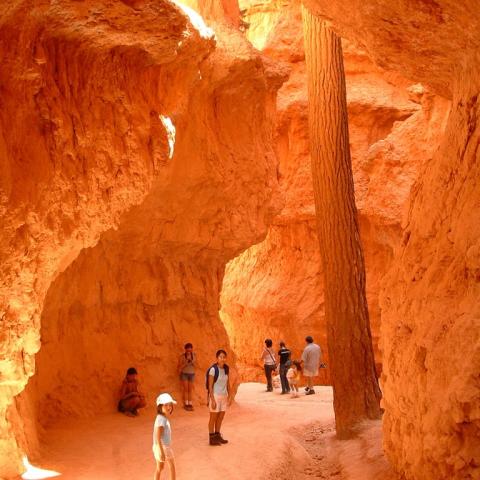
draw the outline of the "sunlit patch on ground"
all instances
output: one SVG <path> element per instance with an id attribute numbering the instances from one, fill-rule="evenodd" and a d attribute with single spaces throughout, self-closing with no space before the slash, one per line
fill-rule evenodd
<path id="1" fill-rule="evenodd" d="M 27 480 L 37 480 L 50 478 L 57 477 L 61 475 L 60 473 L 55 471 L 42 469 L 31 465 L 26 455 L 23 459 L 23 463 L 26 470 L 21 476 L 22 479 Z"/>

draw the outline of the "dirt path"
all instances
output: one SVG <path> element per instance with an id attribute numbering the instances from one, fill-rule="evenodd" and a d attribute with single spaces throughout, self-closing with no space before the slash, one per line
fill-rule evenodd
<path id="1" fill-rule="evenodd" d="M 333 435 L 332 390 L 328 387 L 316 387 L 317 394 L 294 399 L 287 395 L 265 393 L 263 385 L 252 383 L 241 385 L 235 403 L 227 413 L 222 433 L 231 443 L 220 447 L 209 447 L 207 429 L 208 413 L 205 406 L 199 406 L 194 413 L 177 408 L 172 419 L 172 435 L 179 480 L 265 480 L 273 476 L 277 479 L 328 478 L 343 480 L 350 477 L 340 476 L 329 469 L 327 478 L 325 466 L 328 459 L 322 457 L 321 451 L 322 433 Z M 151 450 L 152 427 L 154 419 L 154 409 L 149 409 L 138 418 L 129 418 L 119 414 L 110 414 L 88 419 L 65 422 L 49 430 L 41 460 L 37 463 L 43 468 L 54 470 L 61 473 L 61 478 L 76 480 L 148 480 L 152 478 L 154 466 Z M 342 468 L 332 464 L 332 470 L 342 472 Z"/>

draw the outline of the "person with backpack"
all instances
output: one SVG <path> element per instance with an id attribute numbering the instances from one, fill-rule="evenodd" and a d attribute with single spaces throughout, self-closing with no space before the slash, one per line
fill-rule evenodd
<path id="1" fill-rule="evenodd" d="M 264 365 L 264 369 L 267 382 L 267 392 L 273 392 L 272 378 L 272 374 L 276 371 L 277 366 L 276 364 L 275 353 L 272 347 L 273 343 L 271 339 L 265 339 L 265 346 L 262 351 L 261 360 L 263 360 Z"/>
<path id="2" fill-rule="evenodd" d="M 228 406 L 230 406 L 232 400 L 231 387 L 229 376 L 229 366 L 225 363 L 227 355 L 224 349 L 216 351 L 216 362 L 206 371 L 206 384 L 210 414 L 208 427 L 209 429 L 209 445 L 216 446 L 228 443 L 228 440 L 224 439 L 221 434 L 221 426 Z"/>

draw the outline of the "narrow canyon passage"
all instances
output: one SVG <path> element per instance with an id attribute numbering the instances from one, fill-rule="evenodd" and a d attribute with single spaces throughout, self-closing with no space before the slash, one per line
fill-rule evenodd
<path id="1" fill-rule="evenodd" d="M 18 480 L 24 457 L 69 479 L 140 479 L 152 477 L 151 433 L 155 397 L 168 390 L 180 401 L 177 361 L 185 343 L 191 341 L 198 356 L 194 413 L 177 408 L 172 422 L 180 479 L 251 479 L 479 480 L 480 476 L 480 142 L 480 14 L 476 0 L 345 0 L 54 0 L 12 0 L 0 6 L 0 362 L 0 480 Z M 332 401 L 335 349 L 327 350 L 327 275 L 337 274 L 318 242 L 310 152 L 314 143 L 308 126 L 308 80 L 301 12 L 304 7 L 315 23 L 325 21 L 342 43 L 348 120 L 353 191 L 358 217 L 357 230 L 365 259 L 365 294 L 371 325 L 370 377 L 380 376 L 383 419 L 366 423 L 356 439 L 341 442 L 335 437 Z M 264 372 L 259 357 L 265 339 L 284 340 L 297 360 L 301 358 L 306 335 L 312 335 L 323 351 L 327 368 L 319 371 L 317 394 L 296 399 L 263 393 Z M 239 395 L 225 422 L 225 434 L 232 442 L 217 453 L 207 446 L 204 376 L 218 348 L 225 348 Z M 129 366 L 136 366 L 148 406 L 137 419 L 116 413 L 119 386 Z M 359 335 L 347 328 L 339 346 L 347 353 L 360 344 Z M 348 375 L 359 375 L 344 361 L 347 390 L 341 396 L 349 404 Z"/>
<path id="2" fill-rule="evenodd" d="M 230 443 L 217 450 L 210 448 L 205 440 L 208 412 L 206 406 L 198 406 L 195 412 L 187 412 L 177 407 L 171 420 L 175 449 L 178 478 L 201 480 L 243 479 L 262 480 L 274 479 L 282 480 L 319 478 L 341 480 L 392 480 L 394 476 L 379 448 L 379 424 L 372 423 L 367 429 L 369 437 L 349 442 L 339 442 L 334 439 L 334 424 L 331 387 L 317 387 L 318 395 L 295 398 L 281 396 L 279 391 L 268 395 L 260 383 L 248 383 L 240 386 L 235 403 L 226 416 L 224 432 Z M 135 419 L 113 414 L 101 414 L 95 419 L 67 419 L 54 426 L 47 434 L 41 456 L 37 462 L 43 469 L 62 474 L 58 478 L 117 480 L 146 480 L 151 478 L 154 466 L 151 456 L 151 429 L 155 411 L 150 408 Z"/>

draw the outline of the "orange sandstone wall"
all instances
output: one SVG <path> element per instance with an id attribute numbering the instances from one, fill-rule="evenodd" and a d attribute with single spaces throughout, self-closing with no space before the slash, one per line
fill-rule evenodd
<path id="1" fill-rule="evenodd" d="M 269 67 L 243 40 L 224 30 L 217 36 L 168 1 L 116 2 L 59 2 L 49 5 L 20 0 L 9 4 L 0 17 L 1 87 L 0 131 L 1 185 L 1 306 L 0 476 L 9 477 L 18 473 L 21 451 L 34 447 L 33 434 L 36 414 L 43 413 L 47 422 L 52 416 L 112 407 L 111 387 L 117 389 L 125 368 L 133 363 L 143 372 L 144 386 L 150 397 L 173 380 L 171 360 L 186 337 L 192 334 L 205 364 L 215 347 L 206 345 L 208 324 L 222 346 L 228 341 L 218 318 L 218 291 L 225 263 L 243 249 L 261 240 L 278 205 L 275 159 L 271 144 L 275 94 L 283 75 Z M 34 356 L 40 346 L 40 328 L 45 348 L 38 356 L 38 373 L 25 394 L 12 401 L 35 371 Z"/>
<path id="2" fill-rule="evenodd" d="M 15 413 L 10 407 L 13 396 L 20 392 L 35 369 L 34 355 L 39 349 L 40 316 L 45 295 L 52 280 L 86 247 L 94 245 L 102 232 L 117 224 L 121 214 L 142 201 L 151 186 L 153 179 L 165 169 L 169 158 L 168 135 L 158 116 L 182 112 L 184 103 L 196 79 L 199 64 L 214 48 L 214 39 L 201 37 L 181 12 L 167 1 L 145 2 L 141 16 L 124 3 L 58 1 L 52 4 L 30 0 L 14 0 L 3 5 L 0 17 L 0 199 L 0 305 L 1 330 L 0 365 L 0 475 L 9 476 L 17 471 L 20 459 L 16 440 Z"/>
<path id="3" fill-rule="evenodd" d="M 399 71 L 413 80 L 425 83 L 435 93 L 452 99 L 452 105 L 444 135 L 431 160 L 426 163 L 410 196 L 408 210 L 404 220 L 402 240 L 395 250 L 393 260 L 381 292 L 384 407 L 384 440 L 386 451 L 393 465 L 407 479 L 479 479 L 480 453 L 479 447 L 480 423 L 480 309 L 479 255 L 480 197 L 480 105 L 478 95 L 480 91 L 480 12 L 476 0 L 452 2 L 446 0 L 389 2 L 381 0 L 334 2 L 323 0 L 307 0 L 317 13 L 329 18 L 341 33 L 362 43 L 376 61 L 388 70 Z"/>
<path id="4" fill-rule="evenodd" d="M 248 250 L 228 264 L 221 297 L 222 308 L 221 315 L 238 358 L 241 375 L 244 379 L 263 378 L 258 359 L 264 338 L 284 339 L 298 358 L 303 348 L 305 335 L 312 334 L 323 348 L 328 363 L 323 305 L 323 275 L 315 227 L 315 217 L 309 153 L 307 116 L 308 111 L 301 17 L 299 6 L 272 1 L 255 4 L 246 10 L 244 20 L 250 24 L 247 34 L 252 43 L 266 54 L 286 63 L 290 69 L 290 78 L 279 91 L 276 148 L 280 163 L 278 175 L 285 203 L 283 210 L 274 220 L 266 239 Z M 392 260 L 394 247 L 401 237 L 401 224 L 410 190 L 424 163 L 429 160 L 438 144 L 448 110 L 448 102 L 430 95 L 421 85 L 413 85 L 397 75 L 388 73 L 373 65 L 363 49 L 344 41 L 351 143 L 357 205 L 359 210 L 362 240 L 366 258 L 368 299 L 376 358 L 380 371 L 382 358 L 379 347 L 380 325 L 379 295 L 383 278 Z M 320 382 L 329 382 L 328 370 L 321 371 Z"/>

